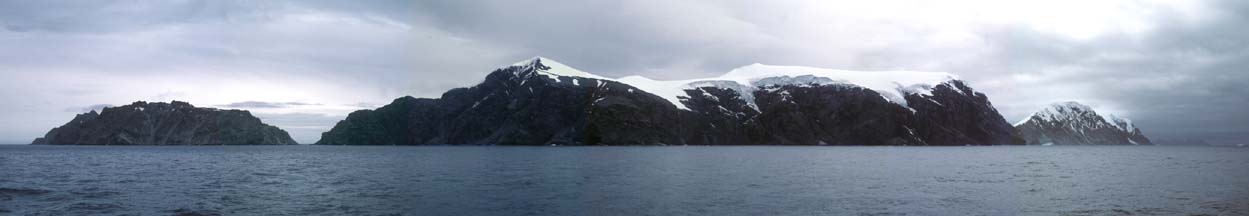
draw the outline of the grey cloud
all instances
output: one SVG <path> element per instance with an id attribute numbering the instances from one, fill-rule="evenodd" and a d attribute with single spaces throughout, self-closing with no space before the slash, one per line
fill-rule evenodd
<path id="1" fill-rule="evenodd" d="M 284 108 L 298 106 L 323 105 L 315 103 L 291 102 L 273 102 L 251 101 L 246 101 L 242 102 L 237 102 L 228 104 L 218 105 L 218 107 L 247 109 L 248 108 Z"/>
<path id="2" fill-rule="evenodd" d="M 178 23 L 212 21 L 227 21 L 263 18 L 264 12 L 278 6 L 277 2 L 228 0 L 217 1 L 203 0 L 177 1 L 153 1 L 137 2 L 51 0 L 49 1 L 7 1 L 0 5 L 0 19 L 5 29 L 18 32 L 41 31 L 87 33 L 98 33 L 127 31 Z"/>
<path id="3" fill-rule="evenodd" d="M 96 104 L 92 105 L 79 107 L 70 107 L 65 109 L 64 111 L 67 112 L 72 112 L 85 113 L 93 111 L 95 111 L 99 112 L 108 107 L 114 107 L 114 105 L 110 104 Z"/>
<path id="4" fill-rule="evenodd" d="M 655 4 L 633 1 L 491 1 L 487 3 L 455 1 L 425 1 L 418 7 L 438 28 L 463 36 L 491 42 L 501 47 L 518 50 L 515 59 L 538 55 L 553 58 L 580 68 L 615 77 L 639 74 L 662 78 L 683 78 L 721 73 L 731 68 L 769 59 L 760 59 L 771 52 L 766 46 L 757 47 L 749 46 L 755 44 L 774 45 L 772 39 L 752 24 L 730 16 L 731 9 L 705 2 L 689 1 Z M 682 64 L 689 70 L 674 74 L 670 71 L 647 71 Z"/>
<path id="5" fill-rule="evenodd" d="M 359 103 L 343 104 L 346 106 L 356 107 L 364 109 L 371 109 L 383 106 L 384 104 L 364 103 L 363 102 Z"/>

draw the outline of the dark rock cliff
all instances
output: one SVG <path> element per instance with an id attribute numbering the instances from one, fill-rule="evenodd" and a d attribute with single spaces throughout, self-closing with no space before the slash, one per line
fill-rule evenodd
<path id="1" fill-rule="evenodd" d="M 961 81 L 955 80 L 935 86 L 931 95 L 912 94 L 905 96 L 909 106 L 915 110 L 914 114 L 913 127 L 916 133 L 929 145 L 986 145 L 1009 144 L 1024 144 L 1022 140 L 1012 134 L 1014 129 L 1000 114 L 993 106 L 985 94 L 976 92 Z"/>
<path id="2" fill-rule="evenodd" d="M 809 84 L 795 85 L 745 86 L 731 82 L 708 81 L 703 87 L 685 89 L 679 107 L 660 97 L 620 82 L 575 76 L 557 76 L 545 72 L 549 67 L 536 58 L 532 63 L 495 70 L 478 86 L 450 90 L 438 99 L 400 98 L 382 108 L 354 112 L 324 135 L 316 144 L 337 145 L 611 145 L 982 145 L 1021 144 L 1012 135 L 1013 129 L 992 106 L 984 94 L 978 93 L 956 80 L 933 87 L 931 94 L 913 94 L 904 96 L 910 107 L 890 102 L 878 92 L 852 84 L 802 77 L 792 80 L 812 80 Z"/>
<path id="3" fill-rule="evenodd" d="M 1021 140 L 1012 136 L 1013 129 L 1002 117 L 983 94 L 975 92 L 960 81 L 955 80 L 934 87 L 931 95 L 912 94 L 906 96 L 910 109 L 885 100 L 878 92 L 851 84 L 842 83 L 797 85 L 765 86 L 753 92 L 753 97 L 743 97 L 727 88 L 702 87 L 686 91 L 688 100 L 683 101 L 690 109 L 686 122 L 690 133 L 686 140 L 691 144 L 813 145 L 989 145 L 1022 144 Z M 749 99 L 753 99 L 759 111 L 748 106 Z"/>
<path id="4" fill-rule="evenodd" d="M 44 137 L 36 139 L 32 144 L 71 145 L 196 145 L 297 144 L 286 132 L 274 126 L 266 125 L 246 111 L 238 110 L 221 110 L 210 108 L 198 108 L 184 102 L 176 101 L 169 103 L 149 103 L 140 101 L 125 106 L 104 108 L 100 113 L 94 111 L 77 115 L 74 119 L 62 126 L 50 130 Z"/>
<path id="5" fill-rule="evenodd" d="M 679 114 L 676 108 L 663 99 L 618 82 L 587 78 L 562 76 L 552 80 L 538 71 L 550 68 L 536 61 L 531 65 L 514 66 L 494 71 L 480 84 L 474 87 L 453 89 L 445 93 L 438 99 L 399 98 L 390 104 L 375 110 L 355 111 L 328 132 L 323 133 L 322 138 L 317 144 L 334 145 L 408 145 L 433 144 L 546 145 L 544 144 L 583 145 L 616 144 L 624 145 L 681 144 L 678 128 Z"/>

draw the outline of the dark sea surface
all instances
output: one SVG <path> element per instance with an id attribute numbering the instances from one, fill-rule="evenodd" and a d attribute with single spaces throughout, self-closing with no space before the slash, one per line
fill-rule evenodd
<path id="1" fill-rule="evenodd" d="M 357 147 L 323 146 L 0 146 L 0 215 L 510 215 L 1203 215 L 1249 215 L 1249 148 L 1221 147 L 1135 147 L 1131 146 L 1051 147 Z"/>

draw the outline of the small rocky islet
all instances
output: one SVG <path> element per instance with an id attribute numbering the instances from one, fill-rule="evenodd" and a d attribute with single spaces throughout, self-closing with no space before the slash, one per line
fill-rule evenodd
<path id="1" fill-rule="evenodd" d="M 1153 143 L 1149 138 L 1145 137 L 1141 130 L 1129 119 L 1110 114 L 1104 115 L 1099 113 L 1091 107 L 1077 102 L 1063 102 L 1052 104 L 1015 124 L 1017 134 L 1029 145 L 1152 145 Z"/>
<path id="2" fill-rule="evenodd" d="M 169 103 L 140 101 L 124 106 L 108 107 L 99 112 L 92 111 L 78 115 L 72 120 L 64 125 L 52 129 L 43 137 L 35 139 L 31 144 L 60 145 L 290 145 L 297 144 L 287 132 L 277 127 L 266 124 L 245 110 L 226 110 L 211 108 L 201 108 L 182 101 L 173 101 Z"/>

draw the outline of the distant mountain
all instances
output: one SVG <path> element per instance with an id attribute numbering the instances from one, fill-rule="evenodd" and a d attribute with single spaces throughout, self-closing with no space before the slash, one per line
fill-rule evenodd
<path id="1" fill-rule="evenodd" d="M 296 143 L 286 132 L 274 126 L 266 125 L 247 111 L 239 110 L 221 110 L 210 108 L 198 108 L 184 102 L 176 101 L 169 103 L 149 103 L 141 101 L 124 106 L 104 108 L 100 113 L 94 111 L 77 115 L 74 119 L 62 126 L 50 130 L 44 137 L 35 139 L 31 144 L 76 145 L 222 145 L 267 144 L 279 145 Z"/>
<path id="2" fill-rule="evenodd" d="M 450 90 L 437 99 L 400 98 L 382 108 L 354 112 L 324 135 L 316 144 L 337 145 L 429 145 L 452 144 L 505 145 L 892 145 L 987 145 L 1021 143 L 1012 137 L 1012 128 L 991 105 L 986 96 L 946 73 L 893 71 L 887 72 L 859 72 L 804 67 L 751 65 L 736 69 L 720 77 L 674 81 L 657 81 L 638 76 L 611 79 L 578 70 L 546 58 L 538 57 L 493 71 L 477 86 Z"/>
<path id="3" fill-rule="evenodd" d="M 1151 141 L 1128 119 L 1113 115 L 1101 116 L 1092 107 L 1075 102 L 1064 102 L 1052 104 L 1015 124 L 1016 132 L 1030 145 L 1089 145 L 1093 144 L 1124 145 L 1152 145 Z"/>

